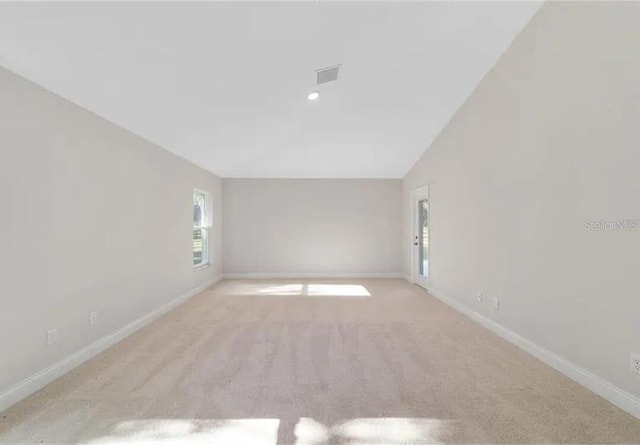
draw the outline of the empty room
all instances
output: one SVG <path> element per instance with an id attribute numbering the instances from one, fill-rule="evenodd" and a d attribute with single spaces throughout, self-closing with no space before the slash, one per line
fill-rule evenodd
<path id="1" fill-rule="evenodd" d="M 309 1 L 0 2 L 0 335 L 0 444 L 169 445 L 640 444 L 640 2 L 482 1 Z"/>

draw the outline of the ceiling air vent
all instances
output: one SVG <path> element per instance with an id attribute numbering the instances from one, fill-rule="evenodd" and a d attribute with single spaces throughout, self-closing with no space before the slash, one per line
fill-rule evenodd
<path id="1" fill-rule="evenodd" d="M 319 85 L 335 81 L 338 79 L 339 70 L 341 66 L 340 64 L 316 70 L 317 81 L 317 85 Z"/>

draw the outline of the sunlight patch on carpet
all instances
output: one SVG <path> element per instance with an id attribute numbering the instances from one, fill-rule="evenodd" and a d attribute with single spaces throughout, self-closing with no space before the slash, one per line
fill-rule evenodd
<path id="1" fill-rule="evenodd" d="M 293 283 L 289 284 L 280 284 L 276 285 L 268 284 L 253 284 L 244 286 L 240 295 L 251 296 L 290 296 L 313 297 L 350 297 L 354 298 L 371 297 L 371 294 L 364 285 L 356 284 L 304 284 Z"/>
<path id="2" fill-rule="evenodd" d="M 455 432 L 455 423 L 450 420 L 446 420 L 426 418 L 358 418 L 344 421 L 331 426 L 327 426 L 311 418 L 301 418 L 295 428 L 296 445 L 318 445 L 332 443 L 347 443 L 353 445 L 362 445 L 385 444 L 389 445 L 410 444 L 416 445 L 421 444 L 442 444 Z"/>
<path id="3" fill-rule="evenodd" d="M 105 435 L 86 442 L 90 444 L 111 445 L 172 445 L 185 444 L 194 445 L 218 443 L 228 445 L 275 445 L 277 441 L 279 424 L 279 419 L 149 419 L 122 421 L 110 429 Z"/>

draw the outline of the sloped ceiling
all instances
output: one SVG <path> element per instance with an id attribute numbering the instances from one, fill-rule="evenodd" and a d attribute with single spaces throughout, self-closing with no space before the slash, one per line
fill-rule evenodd
<path id="1" fill-rule="evenodd" d="M 409 2 L 321 2 L 257 3 L 0 3 L 0 64 L 91 111 L 223 177 L 347 177 L 402 178 L 540 6 L 540 2 Z M 320 98 L 313 103 L 305 96 L 315 88 L 315 69 L 342 63 L 339 81 L 320 86 Z"/>

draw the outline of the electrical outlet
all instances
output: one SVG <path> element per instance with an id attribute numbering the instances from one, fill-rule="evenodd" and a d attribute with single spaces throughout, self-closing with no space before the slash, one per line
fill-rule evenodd
<path id="1" fill-rule="evenodd" d="M 48 331 L 47 332 L 47 345 L 50 345 L 48 346 L 55 344 L 57 341 L 58 336 L 58 332 L 55 328 Z"/>
<path id="2" fill-rule="evenodd" d="M 630 354 L 631 366 L 631 371 L 635 373 L 640 374 L 640 355 L 638 354 Z"/>
<path id="3" fill-rule="evenodd" d="M 494 297 L 493 300 L 493 306 L 494 310 L 499 310 L 500 308 L 500 299 L 498 297 Z"/>
<path id="4" fill-rule="evenodd" d="M 483 295 L 481 291 L 478 291 L 476 295 L 476 300 L 479 304 L 480 303 L 483 301 Z"/>
<path id="5" fill-rule="evenodd" d="M 92 326 L 96 324 L 98 320 L 98 312 L 97 312 L 94 311 L 89 313 L 89 324 Z"/>

